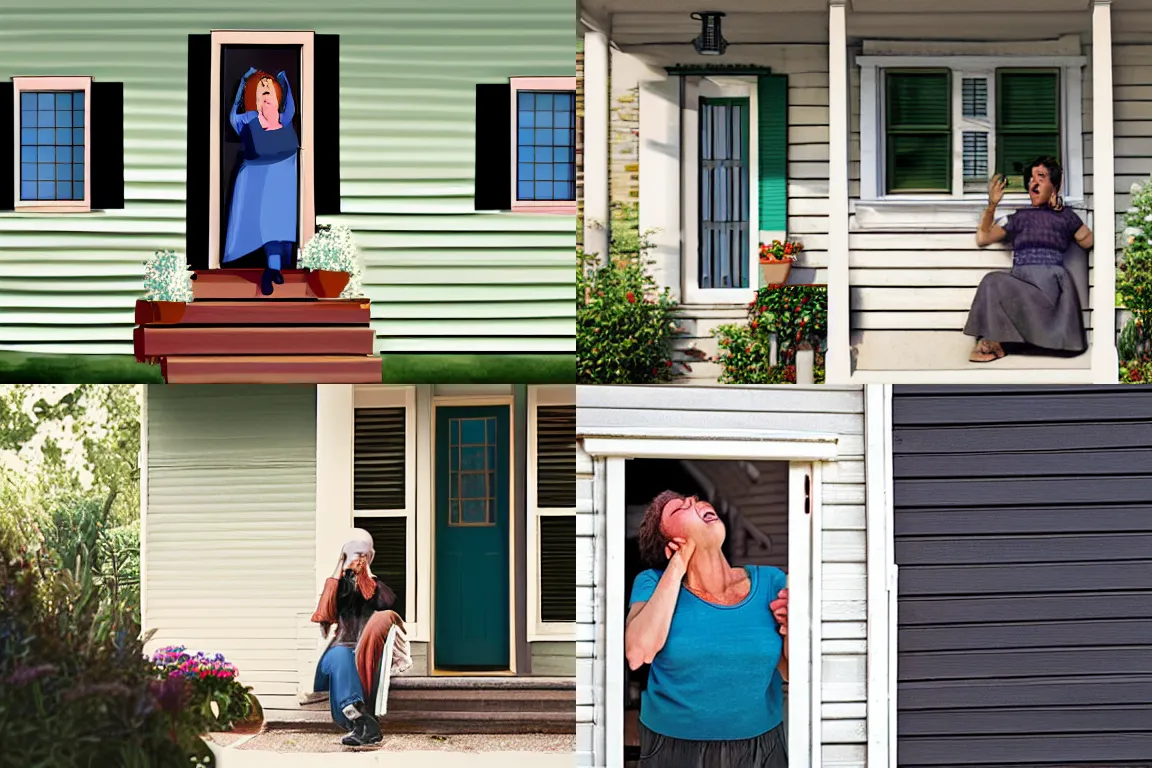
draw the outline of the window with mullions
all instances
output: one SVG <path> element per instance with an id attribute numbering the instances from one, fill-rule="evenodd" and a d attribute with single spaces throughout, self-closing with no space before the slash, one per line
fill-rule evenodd
<path id="1" fill-rule="evenodd" d="M 82 201 L 85 197 L 84 182 L 85 122 L 84 91 L 21 91 L 20 96 L 19 138 L 20 146 L 20 201 Z"/>
<path id="2" fill-rule="evenodd" d="M 495 478 L 497 459 L 496 418 L 452 418 L 449 424 L 450 491 L 449 498 L 449 526 L 495 526 Z"/>
<path id="3" fill-rule="evenodd" d="M 566 91 L 517 91 L 517 199 L 521 201 L 567 201 L 575 199 L 575 93 Z"/>

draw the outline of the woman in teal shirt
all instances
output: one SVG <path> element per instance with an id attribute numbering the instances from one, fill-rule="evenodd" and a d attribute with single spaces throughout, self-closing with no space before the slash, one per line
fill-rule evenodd
<path id="1" fill-rule="evenodd" d="M 783 718 L 783 684 L 788 675 L 786 575 L 778 568 L 766 566 L 731 567 L 721 550 L 726 528 L 709 502 L 667 490 L 650 503 L 639 531 L 640 554 L 650 567 L 634 580 L 625 632 L 626 659 L 633 670 L 650 663 L 648 688 L 642 694 L 640 716 L 641 768 L 787 768 Z"/>

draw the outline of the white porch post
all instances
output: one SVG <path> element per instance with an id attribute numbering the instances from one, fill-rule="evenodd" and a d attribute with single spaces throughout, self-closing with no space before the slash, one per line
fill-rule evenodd
<path id="1" fill-rule="evenodd" d="M 584 178 L 584 250 L 588 253 L 597 253 L 607 260 L 610 222 L 609 193 L 609 94 L 608 90 L 609 56 L 607 36 L 601 32 L 586 30 L 584 37 L 584 131 L 583 154 Z"/>
<path id="2" fill-rule="evenodd" d="M 1111 0 L 1093 0 L 1092 50 L 1093 90 L 1092 97 L 1093 119 L 1093 194 L 1094 210 L 1093 225 L 1095 245 L 1093 255 L 1094 283 L 1091 290 L 1093 340 L 1091 356 L 1092 378 L 1094 383 L 1112 383 L 1118 381 L 1118 360 L 1116 344 L 1115 277 L 1115 151 L 1114 147 L 1111 12 Z"/>
<path id="3" fill-rule="evenodd" d="M 827 260 L 828 346 L 826 357 L 826 382 L 830 384 L 847 384 L 850 378 L 849 238 L 849 76 L 847 64 L 846 19 L 846 0 L 830 0 L 828 50 L 829 76 L 829 248 Z"/>

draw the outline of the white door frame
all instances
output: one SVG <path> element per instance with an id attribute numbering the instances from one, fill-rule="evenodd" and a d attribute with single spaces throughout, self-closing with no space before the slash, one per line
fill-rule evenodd
<path id="1" fill-rule="evenodd" d="M 819 531 L 821 462 L 836 459 L 837 439 L 834 435 L 792 434 L 738 430 L 690 436 L 680 429 L 681 438 L 654 434 L 643 437 L 584 436 L 584 450 L 596 459 L 605 459 L 605 570 L 604 574 L 605 754 L 607 768 L 623 767 L 624 615 L 622 609 L 627 587 L 624 582 L 625 508 L 625 460 L 636 458 L 767 460 L 790 461 L 789 506 L 789 580 L 790 600 L 789 623 L 794 636 L 809 637 L 809 642 L 790 645 L 787 739 L 790 763 L 796 766 L 820 765 L 820 694 L 813 695 L 820 683 L 820 537 L 812 532 Z M 804 514 L 803 476 L 810 476 L 811 512 Z M 811 519 L 794 527 L 791 521 L 801 514 Z"/>

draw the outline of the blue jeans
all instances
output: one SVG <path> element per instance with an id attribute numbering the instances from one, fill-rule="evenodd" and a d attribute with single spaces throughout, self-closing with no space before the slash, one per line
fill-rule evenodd
<path id="1" fill-rule="evenodd" d="M 272 269 L 279 270 L 288 264 L 292 255 L 294 246 L 294 242 L 288 241 L 270 241 L 264 244 L 264 246 L 268 261 L 268 267 Z"/>
<path id="2" fill-rule="evenodd" d="M 351 730 L 354 725 L 341 711 L 350 704 L 364 701 L 364 694 L 355 661 L 355 649 L 343 646 L 333 646 L 326 650 L 319 662 L 316 677 L 315 691 L 329 691 L 331 715 L 334 721 L 343 727 Z"/>

